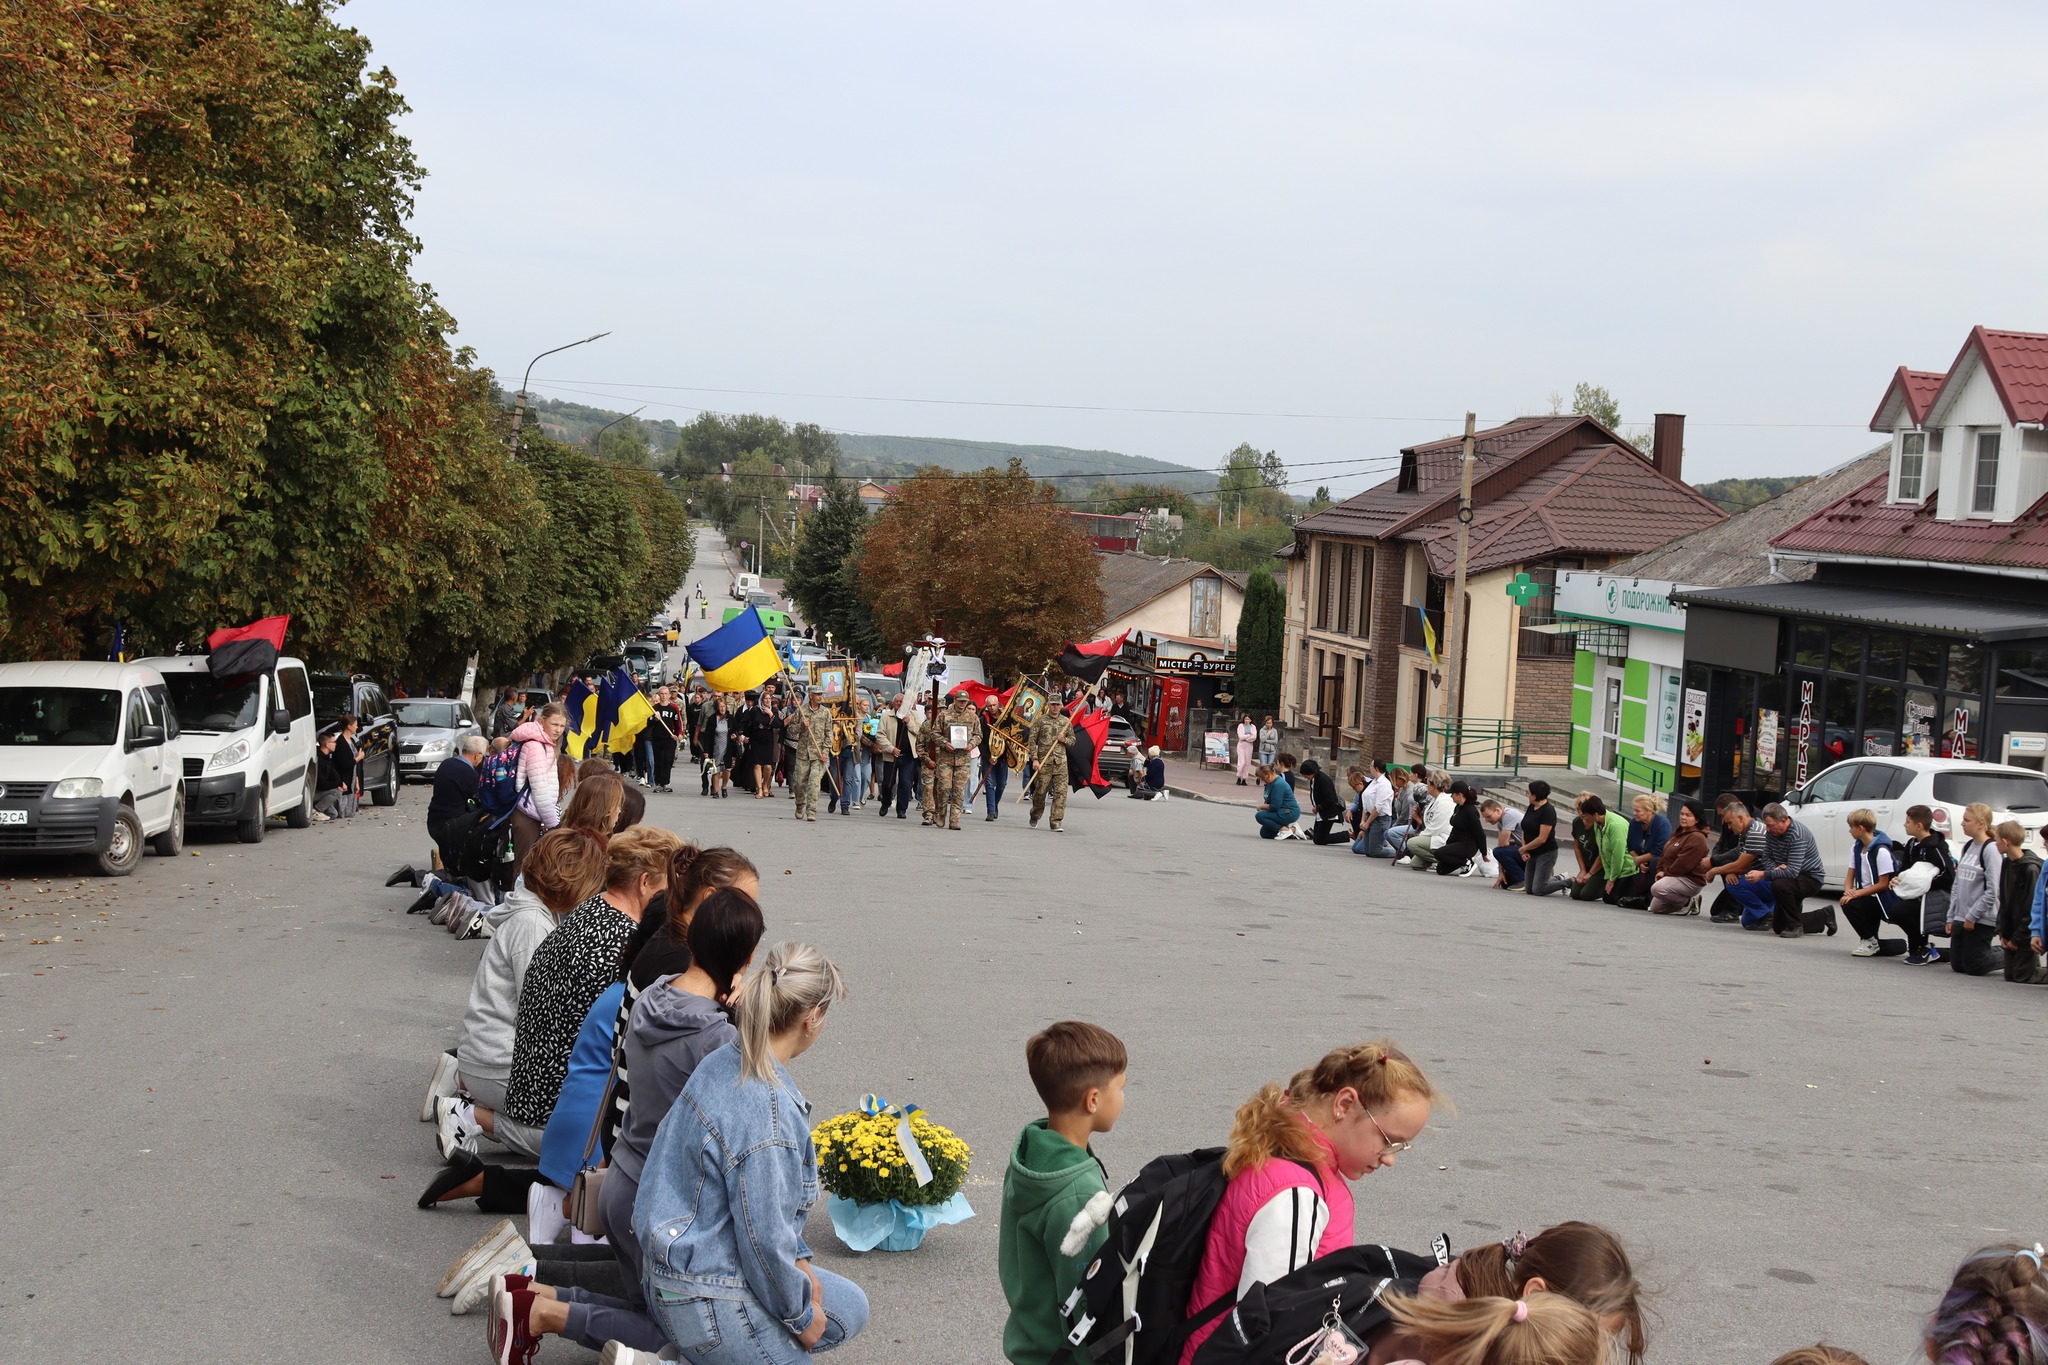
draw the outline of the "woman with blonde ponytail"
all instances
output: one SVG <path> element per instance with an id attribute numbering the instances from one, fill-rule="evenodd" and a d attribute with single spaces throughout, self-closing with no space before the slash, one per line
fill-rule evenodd
<path id="1" fill-rule="evenodd" d="M 1219 1302 L 1239 1298 L 1254 1284 L 1274 1281 L 1318 1257 L 1353 1244 L 1353 1199 L 1348 1183 L 1397 1160 L 1426 1127 L 1438 1094 L 1419 1066 L 1390 1039 L 1337 1048 L 1283 1087 L 1268 1083 L 1237 1110 L 1224 1162 L 1228 1185 L 1214 1215 L 1187 1311 L 1192 1319 Z M 1191 1333 L 1180 1360 L 1186 1365 L 1217 1323 L 1213 1319 Z"/>
<path id="2" fill-rule="evenodd" d="M 867 1324 L 868 1300 L 853 1282 L 815 1266 L 802 1229 L 820 1190 L 808 1105 L 787 1067 L 818 1040 L 829 1009 L 847 993 L 839 969 L 813 945 L 781 942 L 756 963 L 738 986 L 733 1000 L 737 1038 L 700 1061 L 658 1130 L 644 1163 L 631 1226 L 643 1252 L 645 1298 L 672 1346 L 697 1365 L 789 1365 L 853 1339 Z M 608 1358 L 620 1365 L 640 1365 L 654 1357 L 621 1349 Z"/>
<path id="3" fill-rule="evenodd" d="M 1420 1359 L 1394 1362 L 1399 1365 L 1511 1365 L 1603 1365 L 1605 1342 L 1598 1322 L 1587 1308 L 1560 1294 L 1542 1294 L 1526 1299 L 1484 1297 L 1451 1302 L 1394 1297 L 1387 1300 L 1393 1319 L 1406 1338 L 1421 1345 Z"/>

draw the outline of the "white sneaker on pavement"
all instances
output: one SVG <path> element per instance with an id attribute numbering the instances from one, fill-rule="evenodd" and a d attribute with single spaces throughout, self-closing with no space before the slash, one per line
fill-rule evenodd
<path id="1" fill-rule="evenodd" d="M 673 1346 L 665 1346 L 660 1354 L 646 1352 L 617 1341 L 607 1341 L 599 1356 L 599 1365 L 662 1365 L 666 1362 L 680 1359 Z"/>
<path id="2" fill-rule="evenodd" d="M 421 1108 L 420 1118 L 422 1122 L 435 1122 L 435 1100 L 457 1093 L 457 1080 L 458 1070 L 456 1058 L 452 1053 L 442 1052 L 438 1056 L 435 1070 Z"/>
<path id="3" fill-rule="evenodd" d="M 529 1187 L 528 1210 L 528 1240 L 533 1245 L 553 1245 L 568 1226 L 562 1203 L 563 1191 L 543 1181 L 538 1181 Z"/>
<path id="4" fill-rule="evenodd" d="M 1852 956 L 1865 958 L 1878 956 L 1881 952 L 1881 945 L 1879 940 L 1875 938 L 1868 938 L 1863 940 L 1857 948 L 1852 951 Z"/>
<path id="5" fill-rule="evenodd" d="M 452 1262 L 437 1288 L 437 1297 L 449 1298 L 482 1267 L 495 1261 L 508 1246 L 520 1242 L 515 1224 L 509 1219 L 501 1219 Z"/>
<path id="6" fill-rule="evenodd" d="M 473 1106 L 457 1094 L 436 1098 L 435 1103 L 437 1148 L 444 1162 L 451 1160 L 457 1151 L 476 1152 L 476 1138 L 482 1130 L 475 1120 Z"/>
<path id="7" fill-rule="evenodd" d="M 524 1241 L 515 1238 L 512 1246 L 460 1285 L 451 1299 L 450 1312 L 454 1315 L 465 1315 L 484 1302 L 489 1295 L 502 1287 L 502 1277 L 509 1274 L 518 1274 L 533 1278 L 537 1268 L 534 1256 Z"/>

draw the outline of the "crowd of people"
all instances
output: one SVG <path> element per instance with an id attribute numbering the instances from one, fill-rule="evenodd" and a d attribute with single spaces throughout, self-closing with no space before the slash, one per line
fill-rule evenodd
<path id="1" fill-rule="evenodd" d="M 1439 769 L 1371 762 L 1346 769 L 1347 798 L 1319 762 L 1281 753 L 1253 769 L 1264 796 L 1255 818 L 1261 838 L 1348 846 L 1353 853 L 1447 876 L 1480 877 L 1496 888 L 1542 897 L 1556 894 L 1664 915 L 1710 914 L 1712 921 L 1791 938 L 1837 932 L 1837 902 L 1820 897 L 1830 880 L 1813 834 L 1789 808 L 1774 802 L 1755 812 L 1735 793 L 1718 797 L 1712 817 L 1692 798 L 1636 795 L 1625 817 L 1593 792 L 1577 793 L 1566 825 L 1547 781 L 1528 782 L 1521 810 Z M 1898 956 L 1911 966 L 1946 962 L 1958 973 L 2028 984 L 2048 984 L 2048 878 L 2023 826 L 1973 802 L 1962 812 L 1960 853 L 1925 804 L 1907 808 L 1903 843 L 1885 834 L 1874 811 L 1857 808 L 1845 818 L 1854 848 L 1840 879 L 1839 911 L 1859 940 L 1852 955 L 1868 958 Z M 1557 872 L 1563 848 L 1573 853 L 1573 872 Z"/>
<path id="2" fill-rule="evenodd" d="M 388 883 L 421 889 L 412 909 L 482 943 L 454 1048 L 437 1058 L 421 1114 L 445 1163 L 417 1200 L 421 1208 L 503 1214 L 454 1262 L 436 1288 L 457 1314 L 480 1311 L 492 1360 L 527 1363 L 550 1334 L 598 1351 L 603 1364 L 785 1365 L 850 1341 L 867 1326 L 869 1302 L 857 1284 L 818 1265 L 803 1230 L 820 1190 L 808 1108 L 794 1074 L 847 990 L 838 968 L 814 945 L 770 942 L 756 866 L 736 848 L 703 848 L 645 822 L 645 794 L 607 758 L 572 762 L 558 748 L 566 716 L 550 705 L 495 743 L 520 777 L 518 816 L 532 827 L 499 880 L 462 875 L 464 832 L 486 823 L 477 798 L 493 745 L 480 742 L 438 770 L 427 825 L 443 867 L 401 867 Z M 1173 1283 L 1185 1298 L 1155 1322 L 1142 1358 L 1211 1365 L 1286 1359 L 1366 1365 L 1640 1365 L 1648 1348 L 1641 1289 L 1619 1237 L 1584 1221 L 1430 1258 L 1385 1252 L 1405 1272 L 1356 1306 L 1297 1323 L 1282 1310 L 1298 1286 L 1328 1284 L 1354 1246 L 1354 1181 L 1397 1164 L 1424 1137 L 1440 1092 L 1421 1066 L 1390 1039 L 1339 1048 L 1239 1105 L 1223 1149 L 1161 1159 L 1211 1191 Z M 1308 838 L 1434 870 L 1490 869 L 1496 885 L 1678 912 L 1712 875 L 1754 887 L 1804 875 L 1792 824 L 1767 807 L 1755 837 L 1741 810 L 1723 805 L 1723 847 L 1701 856 L 1697 812 L 1683 808 L 1675 830 L 1648 804 L 1626 822 L 1582 796 L 1568 834 L 1585 864 L 1573 878 L 1555 875 L 1557 823 L 1545 785 L 1532 782 L 1528 810 L 1509 811 L 1435 772 L 1409 772 L 1399 791 L 1379 764 L 1347 773 L 1349 804 L 1314 762 L 1302 764 L 1317 826 Z M 997 1271 L 1009 1310 L 1001 1349 L 1014 1365 L 1068 1363 L 1106 1331 L 1147 1330 L 1093 1317 L 1099 1268 L 1168 1258 L 1106 1255 L 1154 1163 L 1116 1199 L 1092 1144 L 1121 1118 L 1130 1066 L 1126 1045 L 1100 1026 L 1066 1020 L 1028 1040 L 1024 1067 L 1046 1110 L 1014 1143 L 1004 1180 Z M 1947 1365 L 2048 1365 L 2048 1292 L 2037 1247 L 1998 1246 L 1968 1257 L 1925 1329 L 1926 1358 Z M 1914 861 L 1862 831 L 1852 924 L 1892 910 L 1878 899 Z M 2021 855 L 1995 867 L 1976 845 L 2001 837 L 1973 810 L 1970 851 L 1946 866 L 1960 888 L 1971 857 L 1985 882 L 2002 880 Z M 1855 1365 L 1857 1357 L 1820 1344 L 1781 1357 L 1778 1365 Z M 1962 889 L 1947 911 L 1994 925 L 1987 891 Z M 1740 903 L 1747 919 L 1783 919 L 1773 886 Z M 1228 1311 L 1256 1290 L 1263 1315 Z"/>

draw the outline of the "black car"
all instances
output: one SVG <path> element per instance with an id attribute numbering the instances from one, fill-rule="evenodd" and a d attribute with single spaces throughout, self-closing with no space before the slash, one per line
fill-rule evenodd
<path id="1" fill-rule="evenodd" d="M 351 712 L 360 719 L 356 743 L 360 758 L 360 780 L 363 789 L 379 807 L 396 803 L 401 781 L 397 720 L 382 687 L 366 675 L 316 671 L 311 678 L 316 719 L 323 734 L 333 729 L 340 715 Z"/>

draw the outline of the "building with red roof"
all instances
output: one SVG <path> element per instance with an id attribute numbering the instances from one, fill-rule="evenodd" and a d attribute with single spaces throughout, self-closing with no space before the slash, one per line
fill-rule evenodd
<path id="1" fill-rule="evenodd" d="M 2048 759 L 2048 335 L 1976 326 L 1945 371 L 1896 369 L 1869 424 L 1891 443 L 1870 476 L 1776 535 L 1770 542 L 1773 581 L 1675 593 L 1686 609 L 1686 688 L 1706 695 L 1706 724 L 1697 791 L 1817 789 L 1824 800 L 1871 761 L 1901 755 L 1985 758 L 2040 769 Z"/>

